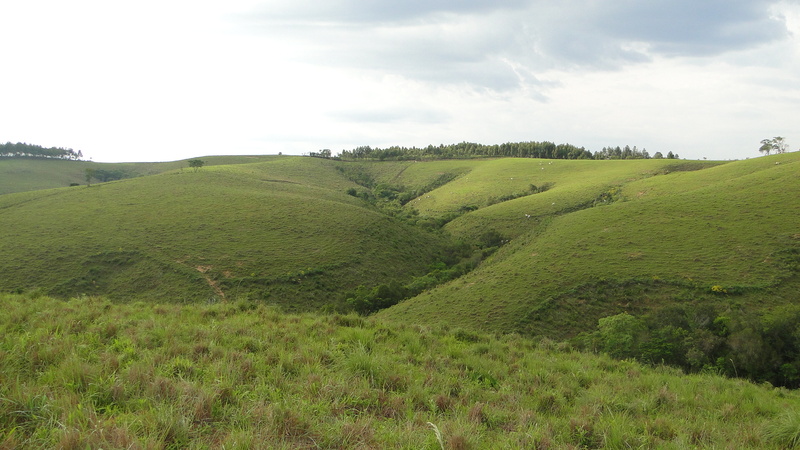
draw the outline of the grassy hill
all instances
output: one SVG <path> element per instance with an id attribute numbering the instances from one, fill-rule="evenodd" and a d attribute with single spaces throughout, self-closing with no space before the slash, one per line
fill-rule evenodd
<path id="1" fill-rule="evenodd" d="M 477 169 L 417 201 L 421 210 L 441 214 L 447 205 L 488 204 L 491 197 L 522 189 L 526 183 L 554 183 L 548 191 L 488 206 L 466 214 L 446 226 L 456 235 L 469 235 L 492 227 L 513 240 L 473 273 L 381 313 L 387 319 L 427 323 L 444 322 L 472 328 L 539 333 L 562 337 L 584 330 L 602 316 L 645 306 L 654 294 L 631 293 L 598 305 L 590 292 L 627 283 L 644 284 L 672 294 L 676 286 L 694 296 L 710 296 L 712 286 L 721 286 L 733 299 L 768 298 L 765 289 L 777 289 L 775 301 L 792 301 L 796 298 L 781 298 L 781 286 L 794 286 L 796 271 L 790 256 L 800 245 L 799 155 L 789 154 L 736 162 L 699 169 L 705 163 L 640 161 L 589 161 L 525 162 L 537 172 L 558 172 L 533 178 L 522 173 L 500 170 L 472 175 Z M 493 164 L 510 164 L 513 159 Z M 495 182 L 483 181 L 494 176 Z"/>
<path id="2" fill-rule="evenodd" d="M 0 244 L 0 290 L 39 288 L 54 295 L 102 294 L 118 299 L 185 301 L 246 297 L 277 303 L 289 309 L 311 310 L 340 297 L 344 291 L 374 280 L 403 280 L 426 272 L 426 267 L 439 259 L 447 241 L 440 236 L 393 220 L 369 205 L 345 193 L 354 184 L 343 177 L 331 161 L 287 156 L 259 163 L 203 167 L 200 171 L 174 170 L 155 175 L 93 185 L 0 195 L 0 227 L 8 231 Z"/>
<path id="3" fill-rule="evenodd" d="M 800 154 L 792 153 L 730 163 L 656 160 L 628 161 L 556 161 L 525 159 L 493 159 L 414 162 L 347 162 L 301 157 L 222 158 L 195 172 L 180 162 L 130 166 L 136 177 L 90 186 L 45 188 L 65 168 L 82 178 L 85 162 L 16 160 L 36 174 L 24 192 L 0 194 L 0 292 L 0 305 L 0 448 L 175 448 L 268 446 L 274 448 L 629 448 L 786 448 L 800 446 L 800 399 L 795 392 L 713 375 L 746 376 L 788 386 L 800 386 L 800 275 Z M 441 263 L 466 247 L 485 257 L 474 270 L 367 318 L 350 315 L 284 314 L 342 306 L 343 295 L 359 286 L 418 283 L 454 269 Z M 581 353 L 550 338 L 625 358 L 676 365 L 702 374 L 682 375 L 679 370 Z"/>
<path id="4" fill-rule="evenodd" d="M 121 178 L 129 178 L 154 174 L 189 167 L 186 160 L 179 161 L 152 163 L 97 163 L 89 161 L 81 161 L 38 158 L 0 158 L 0 195 L 10 193 L 62 187 L 74 184 L 86 184 L 85 171 L 88 168 L 99 170 L 119 172 Z M 263 161 L 268 161 L 278 157 L 272 156 L 208 156 L 201 159 L 208 165 L 244 164 Z"/>
<path id="5" fill-rule="evenodd" d="M 309 310 L 336 301 L 359 284 L 374 286 L 394 280 L 404 284 L 423 274 L 448 251 L 449 237 L 417 224 L 445 223 L 444 230 L 453 238 L 479 245 L 488 231 L 500 236 L 506 244 L 469 274 L 380 313 L 383 318 L 420 323 L 452 323 L 466 328 L 567 338 L 595 327 L 599 318 L 625 312 L 641 315 L 672 304 L 710 304 L 719 309 L 767 309 L 796 301 L 799 217 L 797 153 L 730 163 L 668 160 L 584 161 L 521 159 L 486 159 L 413 162 L 344 162 L 312 158 L 272 157 L 249 164 L 243 156 L 218 160 L 238 164 L 209 166 L 197 172 L 183 169 L 94 186 L 0 195 L 0 225 L 11 231 L 0 247 L 0 289 L 11 290 L 39 287 L 54 295 L 105 294 L 112 297 L 185 301 L 244 297 Z M 360 195 L 367 190 L 388 209 L 377 207 L 347 193 Z M 410 221 L 389 216 L 399 210 L 407 211 Z"/>
<path id="6" fill-rule="evenodd" d="M 800 444 L 800 397 L 796 392 L 708 374 L 685 376 L 675 370 L 585 354 L 511 334 L 500 338 L 459 329 L 379 322 L 350 315 L 285 315 L 266 305 L 247 302 L 196 304 L 113 303 L 100 298 L 84 297 L 63 301 L 45 297 L 0 294 L 5 313 L 0 316 L 0 448 L 391 448 L 418 449 L 523 448 L 791 448 Z"/>

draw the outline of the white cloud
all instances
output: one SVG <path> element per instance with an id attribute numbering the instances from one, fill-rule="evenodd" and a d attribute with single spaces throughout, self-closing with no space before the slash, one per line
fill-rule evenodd
<path id="1" fill-rule="evenodd" d="M 653 1 L 521 0 L 499 2 L 441 0 L 404 2 L 344 0 L 330 2 L 241 0 L 234 2 L 143 1 L 134 4 L 94 1 L 63 2 L 35 0 L 0 4 L 0 15 L 6 19 L 0 33 L 0 55 L 5 67 L 0 77 L 0 139 L 79 148 L 96 160 L 161 160 L 225 153 L 301 153 L 326 148 L 336 151 L 358 145 L 421 145 L 467 141 L 490 143 L 543 139 L 582 145 L 595 151 L 606 145 L 637 145 L 653 152 L 672 150 L 686 157 L 739 158 L 757 155 L 757 142 L 764 137 L 786 135 L 790 142 L 800 142 L 800 132 L 792 119 L 800 116 L 800 10 L 798 1 L 769 2 L 762 0 Z"/>

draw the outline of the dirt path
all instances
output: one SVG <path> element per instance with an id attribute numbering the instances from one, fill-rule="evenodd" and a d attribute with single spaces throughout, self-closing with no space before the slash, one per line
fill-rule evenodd
<path id="1" fill-rule="evenodd" d="M 216 281 L 211 278 L 207 273 L 213 266 L 196 266 L 195 269 L 199 271 L 208 284 L 220 298 L 224 301 L 226 300 L 225 293 L 221 289 Z"/>

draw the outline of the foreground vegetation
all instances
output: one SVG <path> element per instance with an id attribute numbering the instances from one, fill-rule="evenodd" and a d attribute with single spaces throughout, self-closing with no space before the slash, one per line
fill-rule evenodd
<path id="1" fill-rule="evenodd" d="M 413 448 L 618 448 L 641 447 L 680 448 L 786 448 L 800 444 L 800 395 L 790 391 L 712 375 L 683 376 L 668 367 L 651 368 L 560 348 L 547 340 L 532 340 L 515 335 L 498 337 L 456 329 L 385 323 L 352 315 L 285 315 L 268 306 L 245 301 L 199 305 L 137 303 L 117 304 L 92 296 L 65 301 L 32 294 L 0 296 L 5 313 L 0 316 L 0 448 Z"/>

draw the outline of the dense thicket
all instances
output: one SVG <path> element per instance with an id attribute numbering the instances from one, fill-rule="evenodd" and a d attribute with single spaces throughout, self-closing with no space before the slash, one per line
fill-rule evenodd
<path id="1" fill-rule="evenodd" d="M 15 143 L 7 142 L 4 144 L 0 144 L 0 157 L 29 157 L 57 159 L 78 160 L 84 156 L 80 150 L 76 151 L 68 148 L 54 147 L 46 148 L 38 145 L 23 143 Z"/>
<path id="2" fill-rule="evenodd" d="M 713 306 L 689 306 L 677 305 L 648 315 L 637 317 L 625 313 L 600 319 L 598 330 L 577 339 L 587 349 L 601 350 L 616 358 L 631 358 L 654 364 L 667 364 L 678 367 L 689 373 L 708 372 L 734 377 L 742 377 L 757 382 L 768 382 L 776 386 L 800 389 L 800 306 L 786 306 L 764 314 L 759 314 L 733 310 L 721 310 Z"/>
<path id="3" fill-rule="evenodd" d="M 359 146 L 352 150 L 343 150 L 338 157 L 347 160 L 410 160 L 433 159 L 454 159 L 476 157 L 521 157 L 551 159 L 648 159 L 652 156 L 645 149 L 639 150 L 636 146 L 614 147 L 605 147 L 600 151 L 593 153 L 583 147 L 579 147 L 569 144 L 557 144 L 547 141 L 538 142 L 534 141 L 509 143 L 491 145 L 463 142 L 456 144 L 434 146 L 430 145 L 424 148 L 392 146 L 384 149 L 367 146 Z M 318 153 L 311 153 L 310 156 L 318 156 L 325 157 L 330 156 L 330 150 L 324 150 Z M 679 156 L 670 152 L 666 158 L 677 158 Z M 656 153 L 653 158 L 662 158 L 661 153 Z"/>

